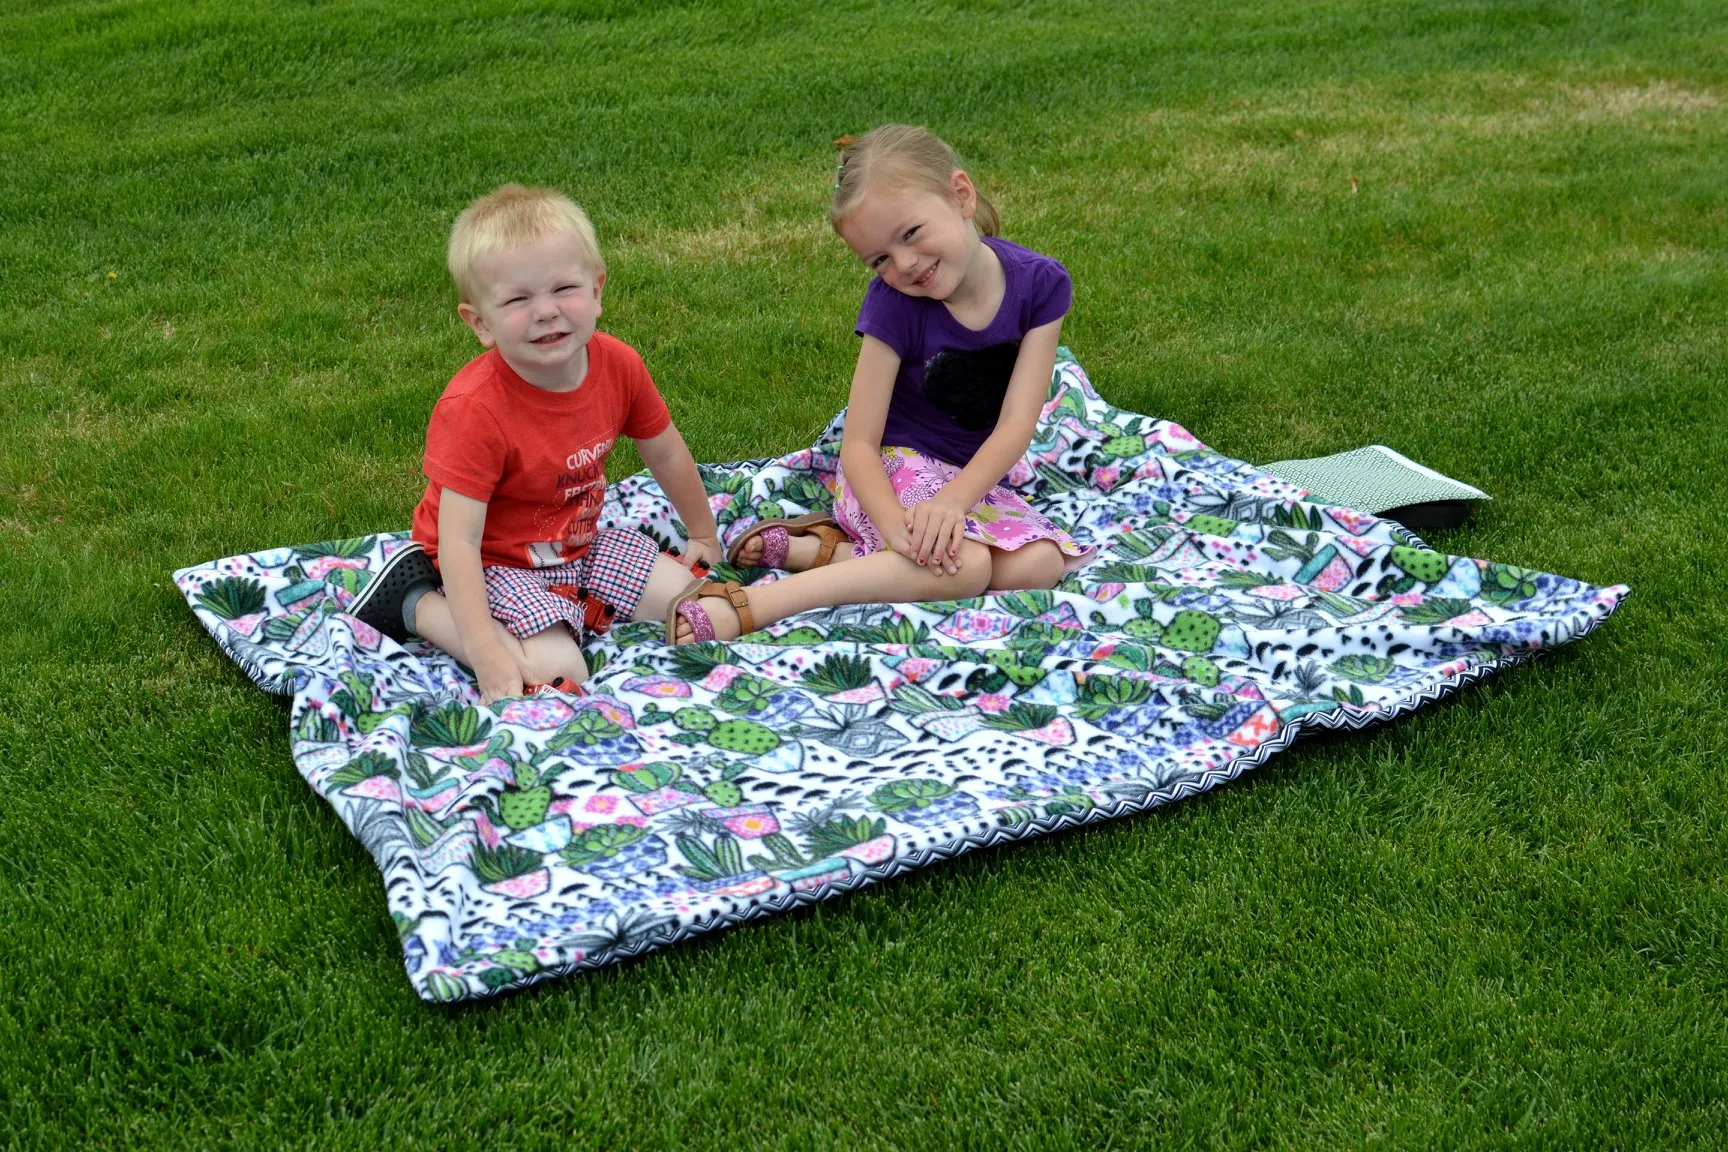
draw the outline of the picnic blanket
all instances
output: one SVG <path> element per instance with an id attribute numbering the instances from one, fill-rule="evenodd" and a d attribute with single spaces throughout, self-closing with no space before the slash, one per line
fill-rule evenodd
<path id="1" fill-rule="evenodd" d="M 1360 728 L 1418 708 L 1507 665 L 1588 634 L 1628 592 L 1505 564 L 1440 554 L 1389 520 L 1304 499 L 1301 489 L 1209 449 L 1180 426 L 1109 406 L 1064 349 L 1034 442 L 1009 481 L 1098 556 L 1056 588 L 937 603 L 844 607 L 796 616 L 740 641 L 667 648 L 655 624 L 620 625 L 588 649 L 593 675 L 582 698 L 531 696 L 480 707 L 470 675 L 431 647 L 398 645 L 342 611 L 404 536 L 388 534 L 234 556 L 178 571 L 174 579 L 208 633 L 264 690 L 293 694 L 290 728 L 295 765 L 377 861 L 413 988 L 428 1001 L 468 1000 L 614 961 L 825 898 L 972 850 L 1147 810 L 1230 781 L 1313 728 Z M 726 542 L 760 518 L 829 506 L 844 414 L 809 448 L 781 458 L 701 468 Z M 675 550 L 685 538 L 659 488 L 644 473 L 610 488 L 602 524 L 637 526 Z"/>

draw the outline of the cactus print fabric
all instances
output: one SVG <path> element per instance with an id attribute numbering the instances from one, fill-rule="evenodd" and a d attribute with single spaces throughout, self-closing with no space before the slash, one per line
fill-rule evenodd
<path id="1" fill-rule="evenodd" d="M 261 688 L 294 696 L 289 731 L 296 766 L 377 861 L 413 988 L 428 1001 L 464 1001 L 602 965 L 997 844 L 1151 809 L 1231 780 L 1314 728 L 1361 728 L 1419 707 L 1508 664 L 1583 636 L 1608 616 L 1627 592 L 1506 564 L 1440 554 L 1387 520 L 1302 499 L 1302 490 L 1210 450 L 1179 426 L 1111 407 L 1064 354 L 1034 444 L 1009 478 L 1017 492 L 1098 556 L 1053 590 L 929 604 L 849 607 L 797 616 L 736 642 L 666 648 L 653 624 L 619 626 L 588 649 L 594 675 L 583 698 L 517 698 L 481 708 L 468 674 L 426 645 L 398 646 L 342 611 L 404 536 L 387 535 L 251 553 L 184 569 L 174 577 L 203 626 Z M 702 468 L 727 543 L 758 519 L 830 506 L 841 418 L 811 448 L 777 459 Z M 600 526 L 633 525 L 673 547 L 683 536 L 658 488 L 643 474 L 612 486 Z"/>

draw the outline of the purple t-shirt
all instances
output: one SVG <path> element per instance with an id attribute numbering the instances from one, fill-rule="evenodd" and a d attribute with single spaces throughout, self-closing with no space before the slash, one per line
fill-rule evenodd
<path id="1" fill-rule="evenodd" d="M 1024 334 L 1064 316 L 1071 305 L 1071 279 L 1060 262 L 999 238 L 983 237 L 1002 263 L 1006 284 L 999 312 L 983 330 L 972 330 L 959 323 L 941 301 L 902 294 L 878 278 L 869 285 L 856 325 L 856 334 L 876 337 L 900 355 L 900 362 L 882 436 L 882 446 L 906 447 L 963 468 L 993 431 Z"/>

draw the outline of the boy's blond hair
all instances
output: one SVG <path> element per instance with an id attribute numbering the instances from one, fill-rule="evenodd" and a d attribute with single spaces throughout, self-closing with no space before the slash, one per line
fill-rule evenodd
<path id="1" fill-rule="evenodd" d="M 472 303 L 477 288 L 474 265 L 484 255 L 531 245 L 551 234 L 568 234 L 577 239 L 587 271 L 597 277 L 605 273 L 605 265 L 592 224 L 581 208 L 566 196 L 552 189 L 529 187 L 515 183 L 504 185 L 476 200 L 460 213 L 453 225 L 447 249 L 447 263 L 462 302 Z"/>

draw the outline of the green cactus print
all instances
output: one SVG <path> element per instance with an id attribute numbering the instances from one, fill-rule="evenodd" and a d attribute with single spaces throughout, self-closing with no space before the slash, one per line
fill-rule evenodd
<path id="1" fill-rule="evenodd" d="M 1221 622 L 1214 616 L 1207 613 L 1193 610 L 1179 612 L 1165 629 L 1162 640 L 1165 647 L 1200 654 L 1211 652 L 1221 632 Z"/>
<path id="2" fill-rule="evenodd" d="M 773 695 L 779 687 L 771 681 L 747 674 L 738 677 L 720 693 L 715 703 L 724 711 L 738 715 L 746 715 L 764 709 Z"/>
<path id="3" fill-rule="evenodd" d="M 537 825 L 545 818 L 552 800 L 552 789 L 546 786 L 539 786 L 521 790 L 506 791 L 499 796 L 499 812 L 502 822 L 513 830 L 521 830 Z"/>
<path id="4" fill-rule="evenodd" d="M 711 710 L 698 706 L 690 706 L 678 710 L 674 715 L 674 725 L 685 731 L 700 734 L 710 732 L 719 722 Z"/>
<path id="5" fill-rule="evenodd" d="M 703 788 L 703 793 L 707 799 L 720 806 L 727 807 L 738 805 L 742 800 L 743 796 L 741 787 L 729 781 L 721 780 L 710 783 Z"/>
<path id="6" fill-rule="evenodd" d="M 1118 435 L 1106 440 L 1101 446 L 1101 450 L 1106 457 L 1116 459 L 1134 457 L 1146 452 L 1146 441 L 1143 436 L 1129 435 Z"/>
<path id="7" fill-rule="evenodd" d="M 1218 665 L 1212 660 L 1206 657 L 1197 655 L 1185 658 L 1180 665 L 1182 676 L 1208 688 L 1216 687 L 1220 681 L 1221 675 Z"/>
<path id="8" fill-rule="evenodd" d="M 560 855 L 566 865 L 576 868 L 615 856 L 626 848 L 643 840 L 648 834 L 646 827 L 608 824 L 589 829 L 575 838 L 561 850 Z"/>
<path id="9" fill-rule="evenodd" d="M 1132 637 L 1153 643 L 1157 643 L 1163 640 L 1165 633 L 1165 626 L 1150 617 L 1138 617 L 1126 622 L 1123 627 L 1125 632 Z"/>
<path id="10" fill-rule="evenodd" d="M 1418 581 L 1429 584 L 1436 583 L 1445 577 L 1450 565 L 1449 558 L 1443 554 L 1428 550 L 1404 546 L 1395 546 L 1390 552 L 1392 563 Z"/>
<path id="11" fill-rule="evenodd" d="M 707 740 L 717 747 L 744 755 L 759 756 L 780 747 L 781 740 L 773 731 L 761 724 L 747 719 L 731 719 L 717 725 L 707 733 Z"/>
<path id="12" fill-rule="evenodd" d="M 1383 681 L 1397 668 L 1392 659 L 1366 654 L 1353 654 L 1334 661 L 1330 666 L 1334 673 L 1351 681 L 1364 684 L 1374 684 Z"/>
<path id="13" fill-rule="evenodd" d="M 1482 569 L 1482 596 L 1490 602 L 1497 604 L 1511 604 L 1536 596 L 1537 588 L 1534 572 L 1514 565 L 1489 563 Z"/>
<path id="14" fill-rule="evenodd" d="M 884 813 L 897 813 L 911 809 L 925 807 L 954 793 L 954 786 L 929 778 L 896 782 L 880 787 L 869 797 L 873 806 Z"/>
<path id="15" fill-rule="evenodd" d="M 1221 537 L 1231 535 L 1237 527 L 1237 521 L 1206 514 L 1199 514 L 1190 517 L 1184 526 L 1196 532 Z"/>

